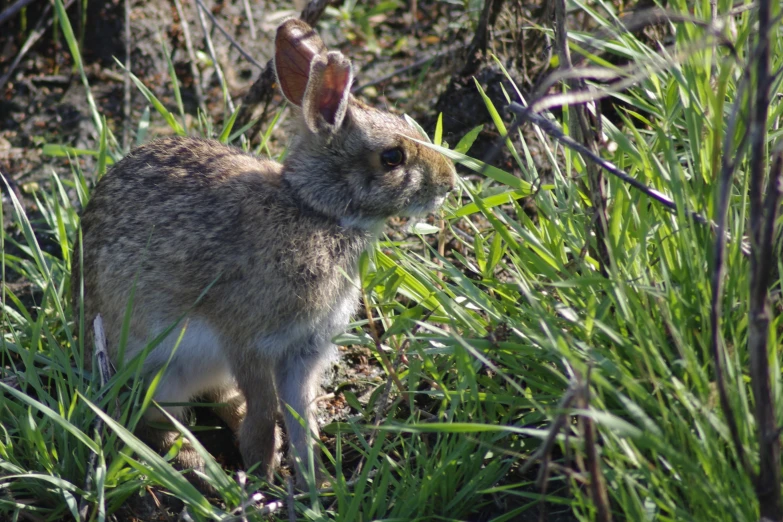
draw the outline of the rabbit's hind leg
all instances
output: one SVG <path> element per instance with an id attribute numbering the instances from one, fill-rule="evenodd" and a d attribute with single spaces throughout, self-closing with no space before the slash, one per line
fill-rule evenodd
<path id="1" fill-rule="evenodd" d="M 160 427 L 157 419 L 153 420 L 146 414 L 135 430 L 136 435 L 142 440 L 160 453 L 165 455 L 174 445 L 180 436 L 178 431 Z M 179 469 L 186 470 L 191 469 L 200 471 L 204 471 L 204 461 L 187 440 L 185 440 L 174 460 L 175 465 Z"/>
<path id="2" fill-rule="evenodd" d="M 148 367 L 148 379 L 156 373 L 154 368 L 159 366 L 161 361 L 166 361 L 167 365 L 155 391 L 154 400 L 170 415 L 181 422 L 186 416 L 187 408 L 184 404 L 210 391 L 229 388 L 234 384 L 227 364 L 220 348 L 220 339 L 204 322 L 192 321 L 191 325 L 181 338 L 181 342 L 174 356 L 170 356 L 175 340 L 171 336 L 152 352 L 145 362 Z M 181 434 L 171 424 L 169 418 L 155 406 L 151 406 L 144 414 L 144 430 L 140 433 L 148 442 L 162 453 L 168 452 Z M 203 470 L 204 465 L 203 460 L 186 439 L 182 446 L 176 460 L 179 467 Z"/>
<path id="3" fill-rule="evenodd" d="M 233 383 L 232 385 L 218 388 L 207 393 L 205 396 L 209 402 L 221 404 L 214 408 L 215 414 L 226 423 L 229 428 L 236 434 L 238 434 L 242 421 L 246 416 L 247 406 L 244 395 Z"/>
<path id="4" fill-rule="evenodd" d="M 151 405 L 144 415 L 136 431 L 137 435 L 149 445 L 162 454 L 168 452 L 177 441 L 181 434 L 172 426 L 169 418 L 155 405 Z M 164 376 L 155 392 L 155 401 L 162 405 L 163 409 L 170 415 L 181 422 L 185 419 L 187 411 L 186 406 L 174 405 L 165 405 L 169 403 L 184 403 L 190 401 L 194 394 L 192 390 L 182 384 L 169 369 Z M 186 439 L 175 459 L 177 466 L 182 469 L 195 469 L 203 472 L 204 461 Z"/>

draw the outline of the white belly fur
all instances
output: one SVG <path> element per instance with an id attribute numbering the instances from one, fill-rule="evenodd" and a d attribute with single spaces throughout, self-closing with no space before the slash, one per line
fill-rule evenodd
<path id="1" fill-rule="evenodd" d="M 155 394 L 156 400 L 160 402 L 186 402 L 198 395 L 211 390 L 236 385 L 226 358 L 220 335 L 209 323 L 200 318 L 192 318 L 177 325 L 163 341 L 147 355 L 144 365 L 146 375 L 151 376 L 167 363 L 176 345 L 176 351 L 168 364 L 165 376 L 161 379 Z M 332 356 L 331 340 L 348 322 L 355 309 L 356 295 L 351 291 L 328 313 L 318 320 L 295 322 L 275 332 L 262 334 L 257 337 L 253 348 L 259 351 L 262 356 L 273 361 L 306 353 L 319 352 L 322 357 Z M 157 322 L 155 330 L 156 335 L 163 331 L 171 324 Z M 174 414 L 182 408 L 167 408 Z M 128 352 L 136 354 L 141 347 Z M 182 333 L 181 342 L 176 343 Z"/>

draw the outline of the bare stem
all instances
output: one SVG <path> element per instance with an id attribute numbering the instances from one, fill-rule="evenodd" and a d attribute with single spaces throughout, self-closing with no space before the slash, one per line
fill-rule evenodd
<path id="1" fill-rule="evenodd" d="M 201 85 L 201 77 L 197 65 L 197 61 L 192 41 L 188 23 L 185 17 L 183 8 L 180 0 L 174 0 L 175 7 L 177 11 L 182 29 L 186 47 L 188 53 L 191 72 L 193 79 L 194 90 L 196 95 L 197 102 L 201 111 L 206 114 L 206 109 L 205 100 Z"/>
<path id="2" fill-rule="evenodd" d="M 601 272 L 606 278 L 609 274 L 610 256 L 606 239 L 608 235 L 608 219 L 605 190 L 605 182 L 602 171 L 594 164 L 586 161 L 587 179 L 587 186 L 592 205 L 594 229 L 596 241 L 596 257 L 599 262 Z M 568 109 L 571 120 L 577 122 L 574 127 L 576 141 L 581 141 L 594 155 L 598 154 L 596 134 L 600 132 L 600 119 L 595 128 L 591 128 L 588 111 L 586 105 L 570 105 Z M 563 70 L 569 70 L 572 66 L 567 37 L 567 24 L 565 0 L 558 0 L 554 3 L 555 9 L 555 33 L 556 47 Z M 581 90 L 585 89 L 585 83 L 583 79 L 572 79 L 566 82 L 569 89 Z"/>
<path id="3" fill-rule="evenodd" d="M 756 89 L 751 110 L 753 114 L 749 131 L 751 145 L 750 156 L 750 221 L 752 248 L 750 265 L 749 358 L 754 400 L 760 464 L 756 487 L 761 519 L 783 520 L 783 502 L 781 498 L 780 438 L 775 415 L 775 404 L 770 382 L 769 367 L 768 338 L 771 312 L 768 299 L 771 268 L 775 261 L 772 257 L 772 243 L 775 221 L 781 193 L 781 154 L 777 153 L 772 169 L 765 199 L 764 190 L 767 179 L 765 170 L 767 159 L 767 125 L 771 86 L 769 38 L 772 33 L 771 4 L 770 0 L 758 0 L 758 39 L 754 62 L 750 65 L 755 71 Z"/>

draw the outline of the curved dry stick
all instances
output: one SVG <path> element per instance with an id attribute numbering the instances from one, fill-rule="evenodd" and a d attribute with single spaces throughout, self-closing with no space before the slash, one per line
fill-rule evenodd
<path id="1" fill-rule="evenodd" d="M 0 79 L 0 86 L 5 85 L 22 59 L 30 49 L 41 37 L 53 22 L 55 18 L 49 16 L 51 9 L 51 5 L 47 5 L 41 17 L 23 45 L 6 72 Z M 67 10 L 73 4 L 75 0 L 67 0 L 64 4 L 64 9 Z"/>
<path id="2" fill-rule="evenodd" d="M 13 16 L 24 7 L 31 3 L 34 0 L 18 0 L 16 2 L 3 11 L 0 15 L 0 26 Z"/>
<path id="3" fill-rule="evenodd" d="M 605 190 L 606 185 L 603 173 L 595 164 L 586 163 L 587 181 L 586 187 L 592 205 L 592 223 L 596 241 L 595 256 L 598 261 L 601 274 L 605 277 L 609 276 L 611 260 L 607 239 L 609 232 L 608 214 Z M 600 114 L 596 106 L 596 118 L 591 125 L 586 106 L 573 104 L 568 106 L 568 110 L 577 124 L 574 129 L 576 138 L 597 157 L 601 125 Z M 568 27 L 565 0 L 556 0 L 554 4 L 555 17 L 554 30 L 556 46 L 561 65 L 566 70 L 571 68 L 572 64 L 568 42 Z M 587 84 L 581 79 L 573 79 L 565 82 L 569 89 L 585 89 Z"/>
<path id="4" fill-rule="evenodd" d="M 568 147 L 586 157 L 614 176 L 629 184 L 649 197 L 671 210 L 677 210 L 676 203 L 662 193 L 650 188 L 642 182 L 629 175 L 610 162 L 594 154 L 584 146 L 563 133 L 556 124 L 537 114 L 516 102 L 512 102 L 507 108 L 523 119 L 537 125 L 549 135 Z M 714 223 L 695 211 L 686 211 L 694 221 L 714 227 Z M 514 127 L 502 139 L 507 139 Z"/>
<path id="5" fill-rule="evenodd" d="M 204 36 L 207 47 L 215 68 L 215 72 L 218 77 L 219 82 L 223 91 L 228 111 L 229 114 L 233 113 L 235 109 L 233 101 L 229 92 L 223 72 L 217 57 L 212 40 L 206 25 L 206 21 L 204 17 L 204 12 L 206 8 L 201 9 L 196 8 L 199 20 Z M 200 0 L 196 0 L 197 3 L 201 4 Z"/>
<path id="6" fill-rule="evenodd" d="M 770 37 L 777 31 L 776 22 L 771 21 L 771 0 L 758 0 L 758 37 L 754 61 L 756 87 L 749 131 L 751 146 L 749 163 L 750 183 L 749 191 L 750 207 L 750 224 L 753 249 L 750 265 L 750 305 L 748 327 L 748 349 L 750 357 L 750 374 L 755 406 L 755 416 L 759 450 L 759 472 L 755 486 L 761 519 L 783 520 L 783 499 L 781 495 L 781 469 L 780 464 L 781 450 L 780 435 L 776 417 L 775 397 L 770 379 L 768 342 L 771 312 L 768 300 L 771 266 L 774 262 L 771 248 L 776 213 L 781 194 L 780 179 L 783 160 L 779 151 L 774 160 L 765 198 L 764 192 L 766 177 L 768 122 L 772 78 L 770 74 Z"/>
<path id="7" fill-rule="evenodd" d="M 265 66 L 259 62 L 254 58 L 230 35 L 226 29 L 224 29 L 212 12 L 204 5 L 202 0 L 195 0 L 198 6 L 210 19 L 215 27 L 217 27 L 233 47 L 249 62 L 258 68 L 263 70 Z M 250 20 L 251 25 L 252 27 L 252 20 Z"/>
<path id="8" fill-rule="evenodd" d="M 94 320 L 94 332 L 95 352 L 94 356 L 96 360 L 99 373 L 100 387 L 99 399 L 106 392 L 105 387 L 107 382 L 113 375 L 109 361 L 107 350 L 106 337 L 103 326 L 102 318 L 99 313 Z M 93 481 L 93 475 L 95 474 L 97 465 L 97 453 L 90 453 L 86 470 L 85 483 L 83 490 L 88 493 L 91 490 Z M 79 516 L 82 521 L 88 520 L 90 506 L 84 497 L 82 497 L 79 504 Z M 96 417 L 92 426 L 92 432 L 96 434 L 101 434 L 103 430 L 104 424 L 100 417 Z"/>
<path id="9" fill-rule="evenodd" d="M 207 112 L 204 94 L 201 85 L 201 77 L 197 65 L 197 61 L 191 37 L 188 23 L 180 0 L 174 0 L 174 4 L 180 20 L 186 48 L 189 58 L 189 64 L 193 81 L 194 90 L 199 108 L 205 115 Z"/>
<path id="10" fill-rule="evenodd" d="M 649 26 L 667 22 L 692 24 L 704 29 L 717 38 L 720 45 L 727 47 L 733 56 L 738 59 L 736 49 L 730 39 L 714 26 L 711 21 L 706 21 L 684 14 L 672 12 L 661 8 L 650 8 L 641 10 L 619 20 L 621 27 L 617 28 L 622 33 L 632 32 Z M 616 35 L 614 28 L 607 28 L 596 32 L 588 41 L 604 41 Z M 575 61 L 579 62 L 587 58 L 581 57 Z M 734 16 L 730 13 L 727 17 Z"/>
<path id="11" fill-rule="evenodd" d="M 744 91 L 750 80 L 747 68 L 742 81 L 738 86 L 737 93 L 730 115 L 722 146 L 724 151 L 735 150 L 735 155 L 726 154 L 722 155 L 719 190 L 719 197 L 716 210 L 717 220 L 715 227 L 717 235 L 714 245 L 714 265 L 711 281 L 712 292 L 710 314 L 711 330 L 710 349 L 715 367 L 715 377 L 721 406 L 740 465 L 749 477 L 753 478 L 755 473 L 744 451 L 736 419 L 732 409 L 726 384 L 724 362 L 725 355 L 722 348 L 720 332 L 721 300 L 724 271 L 724 260 L 728 235 L 726 225 L 731 188 L 737 160 L 743 156 L 748 143 L 746 133 L 736 147 L 732 147 Z"/>
<path id="12" fill-rule="evenodd" d="M 549 109 L 563 105 L 596 101 L 609 97 L 618 92 L 624 91 L 654 73 L 670 69 L 672 62 L 680 63 L 694 53 L 712 46 L 713 42 L 704 41 L 699 45 L 692 46 L 682 51 L 672 54 L 670 60 L 662 60 L 656 64 L 651 62 L 645 70 L 639 70 L 636 64 L 614 69 L 591 67 L 576 67 L 564 70 L 558 70 L 547 76 L 537 88 L 531 99 L 535 101 L 529 106 L 533 111 L 539 113 Z M 544 95 L 555 83 L 569 79 L 611 81 L 618 80 L 613 83 L 607 85 L 601 90 L 590 89 L 584 90 L 575 90 L 565 94 Z"/>

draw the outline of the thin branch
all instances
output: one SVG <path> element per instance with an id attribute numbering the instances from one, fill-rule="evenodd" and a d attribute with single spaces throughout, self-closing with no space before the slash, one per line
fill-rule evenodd
<path id="1" fill-rule="evenodd" d="M 296 522 L 297 518 L 295 508 L 293 480 L 289 475 L 286 481 L 287 489 L 287 510 L 288 518 L 289 522 Z"/>
<path id="2" fill-rule="evenodd" d="M 701 28 L 719 40 L 719 45 L 726 46 L 735 58 L 738 56 L 732 41 L 722 32 L 721 28 L 710 22 L 685 14 L 673 12 L 662 8 L 655 7 L 636 11 L 627 16 L 620 19 L 618 23 L 620 27 L 610 27 L 596 31 L 585 43 L 593 48 L 603 48 L 606 41 L 615 38 L 620 34 L 634 32 L 652 25 L 656 25 L 664 23 L 683 23 Z M 580 62 L 589 58 L 583 55 L 576 61 Z"/>
<path id="3" fill-rule="evenodd" d="M 362 297 L 366 315 L 368 320 L 368 327 L 378 353 L 387 372 L 387 380 L 380 398 L 376 404 L 375 419 L 373 425 L 376 429 L 381 424 L 383 415 L 385 415 L 387 405 L 391 390 L 391 385 L 393 381 L 397 386 L 398 390 L 401 394 L 405 393 L 406 389 L 399 378 L 397 370 L 401 362 L 405 350 L 410 343 L 410 336 L 399 346 L 393 365 L 389 360 L 383 351 L 379 336 L 366 293 L 362 293 Z M 435 310 L 435 308 L 427 313 L 411 332 L 411 336 L 415 335 L 421 324 L 429 318 Z M 359 476 L 364 464 L 364 456 L 354 468 L 353 477 L 355 478 Z M 377 432 L 374 431 L 370 437 L 368 444 L 373 446 Z"/>
<path id="4" fill-rule="evenodd" d="M 728 16 L 735 16 L 752 9 L 756 9 L 757 5 L 755 1 L 749 3 L 737 2 L 728 13 Z"/>
<path id="5" fill-rule="evenodd" d="M 256 40 L 257 38 L 256 30 L 255 25 L 253 13 L 252 9 L 250 5 L 249 0 L 243 0 L 243 4 L 248 22 L 251 40 Z"/>
<path id="6" fill-rule="evenodd" d="M 437 308 L 434 308 L 426 313 L 420 320 L 412 330 L 409 336 L 400 344 L 390 371 L 382 393 L 377 405 L 376 410 L 375 427 L 380 426 L 381 418 L 386 413 L 386 409 L 391 391 L 392 382 L 398 383 L 398 389 L 402 394 L 405 390 L 399 386 L 400 382 L 397 373 L 397 369 L 402 361 L 406 350 L 410 343 L 412 337 L 416 335 L 421 327 L 421 324 L 427 321 Z M 376 345 L 379 349 L 380 342 Z"/>
<path id="7" fill-rule="evenodd" d="M 722 155 L 719 188 L 719 198 L 716 205 L 717 221 L 715 225 L 716 235 L 713 253 L 713 270 L 711 280 L 711 295 L 710 318 L 711 328 L 710 349 L 715 369 L 715 379 L 722 411 L 726 420 L 738 460 L 748 476 L 754 479 L 755 473 L 746 455 L 741 439 L 736 418 L 732 408 L 726 383 L 724 363 L 725 357 L 720 332 L 720 325 L 725 256 L 727 239 L 730 236 L 726 226 L 730 196 L 736 164 L 743 155 L 747 144 L 746 134 L 742 137 L 741 142 L 735 146 L 734 141 L 744 91 L 749 79 L 746 74 L 738 88 L 735 100 L 724 136 L 722 150 L 734 152 Z"/>
<path id="8" fill-rule="evenodd" d="M 505 0 L 484 0 L 484 4 L 480 18 L 473 38 L 469 46 L 466 62 L 460 74 L 463 77 L 468 77 L 474 75 L 480 63 L 479 57 L 485 54 L 488 46 L 489 38 L 489 30 L 495 23 Z"/>
<path id="9" fill-rule="evenodd" d="M 265 505 L 261 508 L 257 510 L 255 514 L 263 516 L 270 515 L 275 513 L 284 507 L 285 503 L 281 500 L 277 500 Z"/>
<path id="10" fill-rule="evenodd" d="M 766 177 L 764 165 L 767 158 L 765 151 L 767 134 L 766 129 L 769 106 L 769 46 L 768 41 L 769 1 L 761 0 L 759 8 L 758 19 L 759 40 L 755 58 L 756 68 L 756 89 L 754 103 L 754 112 L 749 131 L 751 138 L 751 154 L 749 199 L 751 211 L 750 216 L 750 225 L 754 251 L 760 238 L 763 202 L 763 188 Z M 755 257 L 752 257 L 751 270 L 754 269 Z"/>
<path id="11" fill-rule="evenodd" d="M 0 88 L 2 88 L 11 77 L 16 68 L 29 50 L 43 35 L 46 31 L 53 23 L 54 17 L 50 16 L 51 6 L 49 3 L 45 8 L 43 13 L 17 55 L 9 67 L 6 73 L 0 79 Z M 75 0 L 67 0 L 64 5 L 65 11 L 73 4 Z"/>
<path id="12" fill-rule="evenodd" d="M 130 74 L 123 74 L 124 83 L 123 102 L 123 120 L 124 118 L 122 141 L 123 149 L 127 150 L 130 145 L 131 106 L 131 85 Z M 130 0 L 124 0 L 125 54 L 125 70 L 129 72 L 131 70 L 131 43 L 130 6 Z"/>
<path id="13" fill-rule="evenodd" d="M 20 10 L 32 2 L 34 0 L 18 0 L 16 2 L 4 10 L 0 15 L 0 25 L 1 25 L 18 13 Z"/>
<path id="14" fill-rule="evenodd" d="M 558 435 L 568 422 L 570 416 L 569 409 L 573 401 L 581 391 L 580 385 L 574 382 L 566 391 L 555 409 L 559 412 L 550 426 L 546 437 L 540 446 L 530 455 L 525 463 L 516 472 L 519 476 L 523 476 L 528 470 L 540 460 L 546 458 L 551 452 Z"/>
<path id="15" fill-rule="evenodd" d="M 403 74 L 412 70 L 418 69 L 432 61 L 439 59 L 456 51 L 459 47 L 451 47 L 427 57 L 418 60 L 412 64 L 406 66 L 361 85 L 355 86 L 351 89 L 352 93 L 357 93 L 369 87 L 383 83 L 391 79 L 396 76 Z"/>
<path id="16" fill-rule="evenodd" d="M 372 313 L 366 293 L 363 293 L 362 297 L 365 311 L 368 321 L 368 325 L 371 337 L 375 345 L 377 353 L 381 359 L 383 365 L 389 375 L 398 387 L 398 388 L 402 394 L 406 389 L 400 380 L 390 361 L 386 355 L 383 349 L 379 333 L 375 324 L 375 319 Z"/>
<path id="17" fill-rule="evenodd" d="M 106 384 L 111 377 L 113 373 L 110 366 L 107 350 L 106 338 L 103 326 L 102 318 L 99 313 L 94 320 L 94 333 L 95 351 L 94 356 L 97 362 L 100 384 L 100 398 L 105 391 Z M 83 491 L 88 492 L 92 489 L 92 482 L 97 466 L 97 454 L 91 453 L 88 460 Z M 88 520 L 90 506 L 87 502 L 85 496 L 80 499 L 79 514 L 81 521 Z M 103 422 L 101 417 L 96 416 L 92 426 L 92 431 L 95 437 L 100 437 L 103 430 Z"/>
<path id="18" fill-rule="evenodd" d="M 611 522 L 612 518 L 606 486 L 600 467 L 600 461 L 598 457 L 595 423 L 593 419 L 586 415 L 581 415 L 580 419 L 583 435 L 587 469 L 590 475 L 590 487 L 591 497 L 596 510 L 596 520 L 603 522 Z M 582 407 L 584 411 L 588 411 L 590 402 L 590 368 L 589 367 L 582 389 Z"/>
<path id="19" fill-rule="evenodd" d="M 259 69 L 263 70 L 265 66 L 256 60 L 229 34 L 227 30 L 223 28 L 216 18 L 209 9 L 207 9 L 202 0 L 195 0 L 198 5 L 209 18 L 213 24 L 226 38 L 233 47 L 237 49 L 240 54 L 248 61 Z"/>
<path id="20" fill-rule="evenodd" d="M 329 2 L 329 0 L 311 0 L 305 7 L 300 16 L 300 19 L 308 24 L 308 25 L 313 26 L 317 23 Z"/>
<path id="21" fill-rule="evenodd" d="M 652 58 L 647 61 L 647 67 L 642 69 L 637 62 L 624 67 L 619 67 L 610 69 L 601 67 L 573 67 L 569 69 L 557 70 L 548 75 L 536 89 L 531 98 L 534 102 L 529 105 L 532 111 L 539 113 L 559 106 L 598 101 L 628 89 L 654 73 L 663 71 L 671 68 L 673 63 L 681 63 L 698 51 L 713 46 L 714 42 L 702 41 L 683 50 L 669 52 L 667 59 L 656 60 Z M 543 96 L 557 82 L 569 79 L 590 80 L 597 80 L 605 82 L 612 82 L 601 86 L 601 90 L 590 88 L 582 88 L 565 93 Z"/>
<path id="22" fill-rule="evenodd" d="M 215 72 L 218 77 L 219 82 L 223 91 L 229 113 L 233 113 L 235 109 L 232 99 L 227 87 L 225 78 L 224 76 L 213 45 L 209 30 L 207 28 L 206 21 L 204 17 L 204 13 L 205 9 L 196 8 L 199 20 L 204 36 L 207 47 L 215 68 Z M 197 4 L 201 5 L 201 0 L 196 0 Z"/>
<path id="23" fill-rule="evenodd" d="M 579 153 L 585 158 L 592 161 L 611 174 L 632 186 L 671 211 L 677 211 L 677 206 L 675 202 L 662 193 L 648 187 L 643 183 L 629 175 L 610 162 L 593 153 L 581 144 L 564 134 L 557 125 L 540 115 L 533 113 L 530 109 L 512 101 L 507 109 L 518 115 L 522 120 L 530 122 L 538 126 L 545 132 L 565 146 Z M 715 223 L 698 213 L 686 209 L 685 211 L 695 222 L 709 226 L 715 230 Z M 501 137 L 499 141 L 504 140 L 523 122 L 518 122 L 510 127 L 506 136 Z M 751 250 L 744 243 L 740 246 L 744 254 L 749 255 Z M 731 240 L 730 236 L 726 239 Z"/>
<path id="24" fill-rule="evenodd" d="M 782 162 L 780 151 L 776 155 L 765 198 L 763 194 L 766 179 L 767 147 L 767 127 L 770 99 L 770 36 L 775 31 L 771 19 L 771 1 L 759 0 L 758 19 L 758 40 L 754 59 L 756 87 L 752 108 L 753 114 L 750 126 L 750 186 L 749 190 L 751 239 L 753 247 L 750 263 L 750 305 L 748 331 L 748 349 L 750 357 L 750 372 L 755 408 L 755 414 L 759 447 L 759 472 L 755 487 L 759 502 L 760 518 L 778 521 L 783 519 L 783 500 L 781 496 L 780 437 L 775 413 L 776 409 L 775 398 L 770 381 L 768 342 L 771 311 L 768 298 L 770 273 L 774 261 L 771 254 L 775 220 L 780 199 Z"/>
<path id="25" fill-rule="evenodd" d="M 602 275 L 608 278 L 611 261 L 607 239 L 608 233 L 608 214 L 605 191 L 605 182 L 602 171 L 595 164 L 586 162 L 587 178 L 587 187 L 592 205 L 594 228 L 596 243 L 596 254 Z M 587 108 L 583 105 L 569 105 L 568 110 L 572 121 L 576 121 L 577 125 L 573 126 L 576 141 L 582 141 L 585 147 L 596 156 L 598 155 L 597 136 L 600 131 L 600 121 L 593 126 L 589 124 Z M 562 69 L 567 70 L 571 68 L 572 64 L 568 44 L 566 6 L 565 0 L 556 0 L 554 4 L 555 16 L 554 30 L 557 50 Z M 573 79 L 566 82 L 567 88 L 576 90 L 585 89 L 586 85 L 582 79 Z"/>
<path id="26" fill-rule="evenodd" d="M 194 89 L 198 105 L 202 113 L 206 114 L 206 109 L 205 100 L 201 85 L 201 77 L 197 65 L 197 61 L 192 41 L 188 23 L 180 0 L 174 0 L 175 7 L 181 24 L 189 59 L 189 64 L 193 78 Z"/>

